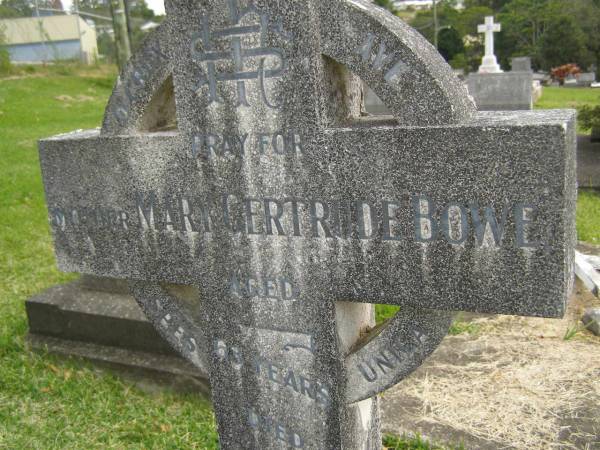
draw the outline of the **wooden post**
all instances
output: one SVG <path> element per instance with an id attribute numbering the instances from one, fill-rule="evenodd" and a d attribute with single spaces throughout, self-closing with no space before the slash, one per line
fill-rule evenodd
<path id="1" fill-rule="evenodd" d="M 113 20 L 113 26 L 115 38 L 115 42 L 117 49 L 117 56 L 119 68 L 122 70 L 131 55 L 131 51 L 126 21 L 124 1 L 122 0 L 110 0 L 110 7 L 111 13 Z"/>

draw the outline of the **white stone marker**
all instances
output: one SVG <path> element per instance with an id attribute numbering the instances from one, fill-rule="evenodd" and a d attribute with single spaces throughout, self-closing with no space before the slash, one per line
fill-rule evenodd
<path id="1" fill-rule="evenodd" d="M 479 69 L 479 73 L 499 73 L 503 72 L 498 63 L 494 51 L 494 32 L 501 32 L 501 25 L 497 23 L 494 23 L 494 16 L 486 16 L 484 24 L 478 26 L 478 33 L 485 34 L 485 55 L 482 61 L 482 64 Z"/>

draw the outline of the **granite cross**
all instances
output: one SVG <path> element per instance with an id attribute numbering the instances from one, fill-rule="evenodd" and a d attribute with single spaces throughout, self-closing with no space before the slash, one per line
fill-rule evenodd
<path id="1" fill-rule="evenodd" d="M 494 33 L 501 31 L 501 25 L 497 23 L 494 23 L 494 16 L 486 16 L 484 24 L 478 26 L 478 33 L 485 34 L 485 54 L 482 61 L 482 64 L 479 69 L 479 73 L 498 73 L 502 71 L 497 61 L 494 51 Z"/>
<path id="2" fill-rule="evenodd" d="M 146 40 L 117 81 L 101 130 L 81 131 L 40 141 L 40 157 L 58 264 L 62 270 L 127 279 L 134 296 L 160 332 L 184 356 L 209 373 L 222 449 L 312 448 L 317 449 L 380 449 L 378 394 L 410 374 L 441 343 L 455 310 L 506 314 L 561 317 L 570 287 L 573 258 L 575 190 L 575 120 L 573 111 L 542 111 L 518 113 L 477 113 L 463 86 L 433 47 L 406 24 L 365 0 L 238 0 L 170 0 L 165 22 Z M 393 112 L 393 117 L 374 119 L 362 114 L 362 78 Z M 402 305 L 399 313 L 385 324 L 374 327 L 372 303 Z"/>

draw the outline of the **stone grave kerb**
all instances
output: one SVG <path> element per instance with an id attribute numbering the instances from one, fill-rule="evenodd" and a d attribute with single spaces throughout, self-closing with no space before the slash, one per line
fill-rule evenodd
<path id="1" fill-rule="evenodd" d="M 209 371 L 222 448 L 379 448 L 377 394 L 399 381 L 420 365 L 445 336 L 453 309 L 554 317 L 562 315 L 571 280 L 574 215 L 574 113 L 477 114 L 467 92 L 430 44 L 402 22 L 365 1 L 255 1 L 207 0 L 200 2 L 168 1 L 166 21 L 148 38 L 118 80 L 100 132 L 84 132 L 43 140 L 40 152 L 50 219 L 61 269 L 127 279 L 137 300 L 166 339 L 191 361 Z M 360 78 L 367 82 L 394 114 L 387 122 L 362 119 Z M 385 325 L 374 329 L 371 302 L 403 305 L 400 313 Z"/>

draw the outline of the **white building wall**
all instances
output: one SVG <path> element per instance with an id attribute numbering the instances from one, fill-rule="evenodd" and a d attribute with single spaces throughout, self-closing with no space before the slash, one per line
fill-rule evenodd
<path id="1" fill-rule="evenodd" d="M 0 20 L 0 26 L 4 31 L 7 41 L 7 46 L 13 62 L 42 62 L 75 59 L 89 64 L 95 62 L 97 55 L 96 31 L 77 15 L 62 15 L 57 16 L 34 17 Z"/>

